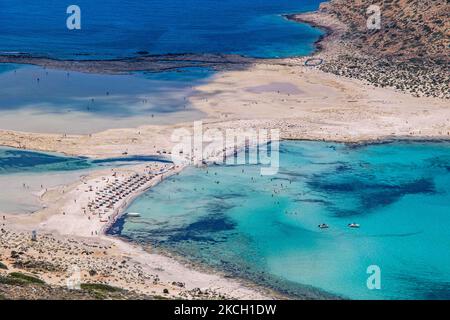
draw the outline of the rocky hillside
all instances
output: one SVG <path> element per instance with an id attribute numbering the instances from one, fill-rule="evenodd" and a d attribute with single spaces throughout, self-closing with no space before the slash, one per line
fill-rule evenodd
<path id="1" fill-rule="evenodd" d="M 371 55 L 377 55 L 394 57 L 400 61 L 429 59 L 438 64 L 445 64 L 449 62 L 450 14 L 450 0 L 332 0 L 321 5 L 321 11 L 335 16 L 349 27 L 345 37 L 355 41 L 359 47 L 369 49 Z M 366 26 L 368 15 L 365 10 L 371 5 L 378 5 L 381 10 L 381 30 L 369 30 Z"/>
<path id="2" fill-rule="evenodd" d="M 307 23 L 327 29 L 329 35 L 321 40 L 318 45 L 321 50 L 315 54 L 324 61 L 319 69 L 340 76 L 366 81 L 378 87 L 389 87 L 416 97 L 433 97 L 450 100 L 450 60 L 449 56 L 450 22 L 450 0 L 332 0 L 321 4 L 320 9 L 316 12 L 288 16 L 289 19 Z M 366 26 L 370 16 L 366 11 L 372 4 L 380 7 L 381 21 L 379 29 L 370 29 Z"/>
<path id="3" fill-rule="evenodd" d="M 79 300 L 129 300 L 127 299 L 140 300 L 157 299 L 160 297 L 152 297 L 139 294 L 104 284 L 86 283 L 81 284 L 81 289 L 77 290 L 70 290 L 64 287 L 58 286 L 50 286 L 36 276 L 37 275 L 26 274 L 18 272 L 12 272 L 8 274 L 4 273 L 0 273 L 0 300 Z M 0 262 L 0 270 L 7 267 Z"/>

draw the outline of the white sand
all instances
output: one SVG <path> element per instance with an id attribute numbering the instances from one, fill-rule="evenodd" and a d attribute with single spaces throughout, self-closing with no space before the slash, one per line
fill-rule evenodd
<path id="1" fill-rule="evenodd" d="M 376 140 L 389 138 L 450 139 L 450 109 L 447 101 L 433 98 L 415 98 L 392 89 L 377 88 L 357 80 L 343 79 L 303 65 L 306 58 L 280 60 L 276 63 L 256 64 L 246 70 L 221 72 L 214 77 L 212 81 L 197 88 L 198 93 L 189 99 L 194 107 L 205 114 L 204 129 L 211 128 L 279 128 L 283 139 L 304 139 L 346 141 Z M 111 169 L 88 176 L 86 184 L 78 182 L 47 192 L 42 200 L 50 206 L 30 216 L 8 216 L 6 223 L 9 227 L 24 230 L 38 229 L 42 232 L 51 231 L 55 234 L 64 235 L 66 239 L 83 237 L 85 242 L 98 241 L 114 243 L 115 251 L 107 254 L 104 258 L 111 256 L 128 257 L 141 267 L 144 273 L 156 273 L 167 282 L 180 280 L 186 283 L 186 288 L 214 288 L 233 297 L 256 299 L 265 295 L 238 282 L 221 276 L 196 271 L 164 256 L 144 252 L 143 248 L 101 235 L 105 225 L 98 217 L 87 218 L 82 209 L 93 196 L 92 192 L 85 192 L 87 185 L 103 188 L 106 179 L 111 178 Z M 130 154 L 156 154 L 164 151 L 169 152 L 173 146 L 170 137 L 174 129 L 181 127 L 191 128 L 193 123 L 180 123 L 176 125 L 144 125 L 138 128 L 114 129 L 90 135 L 71 135 L 30 133 L 0 130 L 0 145 L 66 153 L 101 158 L 119 156 L 126 151 Z M 124 284 L 148 293 L 161 291 L 161 284 L 135 281 Z M 135 196 L 144 190 L 140 190 L 119 201 L 108 215 L 112 218 Z M 117 169 L 124 175 L 130 175 L 134 171 L 142 174 L 145 169 L 137 167 L 133 169 Z M 124 281 L 118 276 L 115 280 L 108 278 L 109 282 L 119 283 Z M 157 178 L 149 183 L 146 188 L 158 182 Z M 183 290 L 170 288 L 179 293 Z"/>
<path id="2" fill-rule="evenodd" d="M 66 265 L 70 265 L 67 249 L 61 249 L 67 238 L 70 243 L 76 243 L 88 250 L 98 241 L 111 248 L 105 255 L 113 260 L 95 260 L 96 269 L 102 270 L 114 267 L 118 261 L 126 260 L 132 270 L 139 270 L 138 274 L 125 276 L 121 274 L 112 274 L 107 277 L 97 277 L 96 281 L 101 280 L 113 285 L 146 294 L 155 294 L 181 298 L 192 298 L 196 295 L 190 291 L 199 288 L 204 292 L 209 290 L 217 294 L 239 299 L 255 299 L 270 298 L 271 296 L 251 288 L 235 280 L 226 279 L 219 275 L 201 272 L 163 255 L 150 253 L 137 245 L 124 242 L 117 238 L 111 238 L 104 235 L 107 227 L 122 213 L 135 197 L 163 179 L 182 170 L 182 167 L 175 167 L 169 164 L 153 163 L 121 168 L 96 171 L 71 184 L 54 188 L 42 195 L 42 203 L 47 207 L 32 215 L 9 215 L 2 222 L 4 226 L 25 231 L 31 238 L 31 230 L 36 230 L 41 240 L 43 234 L 62 235 L 62 240 L 52 244 L 43 240 L 45 248 L 35 252 L 26 250 L 33 258 L 50 263 L 57 257 Z M 98 196 L 95 194 L 117 179 L 118 187 L 137 173 L 143 176 L 151 172 L 155 176 L 132 193 L 120 199 L 110 210 L 99 216 L 98 213 L 104 211 L 97 209 L 89 210 L 87 204 Z M 41 274 L 42 278 L 49 283 L 65 286 L 66 270 L 60 271 Z M 84 274 L 88 272 L 85 257 L 81 256 L 76 264 Z M 3 247 L 0 251 L 0 256 L 10 256 L 10 249 Z M 25 241 L 21 248 L 34 246 L 33 242 Z M 184 283 L 183 288 L 172 283 L 176 282 Z M 164 294 L 163 289 L 170 289 L 170 294 Z M 9 264 L 11 270 L 18 269 Z M 154 283 L 155 274 L 159 281 Z M 85 278 L 92 280 L 87 274 Z"/>
<path id="3" fill-rule="evenodd" d="M 41 200 L 41 196 L 45 193 L 46 189 L 52 189 L 72 183 L 80 179 L 81 176 L 89 174 L 92 170 L 78 170 L 73 172 L 41 173 L 33 173 L 23 174 L 25 173 L 16 174 L 0 175 L 0 201 L 1 205 L 0 210 L 0 214 L 4 213 L 15 214 L 29 214 L 42 209 L 44 205 Z"/>

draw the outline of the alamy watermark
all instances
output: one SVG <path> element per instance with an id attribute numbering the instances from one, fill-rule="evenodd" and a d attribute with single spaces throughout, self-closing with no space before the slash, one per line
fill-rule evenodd
<path id="1" fill-rule="evenodd" d="M 69 30 L 80 30 L 81 28 L 81 10 L 79 6 L 77 5 L 71 5 L 67 7 L 66 13 L 71 15 L 67 18 L 66 23 L 66 25 Z"/>
<path id="2" fill-rule="evenodd" d="M 69 290 L 80 290 L 81 288 L 81 273 L 80 268 L 76 265 L 71 265 L 67 272 L 68 273 L 68 277 L 66 280 L 66 285 Z"/>
<path id="3" fill-rule="evenodd" d="M 379 6 L 377 5 L 371 5 L 367 8 L 366 12 L 369 16 L 366 24 L 368 29 L 371 30 L 380 30 L 381 28 L 381 10 Z"/>
<path id="4" fill-rule="evenodd" d="M 261 175 L 274 175 L 278 173 L 279 165 L 279 144 L 280 134 L 279 129 L 255 129 L 251 128 L 239 129 L 222 129 L 212 128 L 204 130 L 203 121 L 195 121 L 192 130 L 185 128 L 179 128 L 174 131 L 171 136 L 171 141 L 175 143 L 171 151 L 172 161 L 177 165 L 200 165 L 208 163 L 214 163 L 230 165 L 242 165 L 246 164 L 257 165 L 261 165 Z"/>
<path id="5" fill-rule="evenodd" d="M 380 290 L 381 288 L 381 268 L 377 265 L 371 265 L 367 267 L 366 273 L 371 275 L 367 278 L 366 285 L 369 290 Z"/>

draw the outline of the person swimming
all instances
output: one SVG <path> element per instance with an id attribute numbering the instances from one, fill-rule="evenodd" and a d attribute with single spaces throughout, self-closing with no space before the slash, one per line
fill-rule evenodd
<path id="1" fill-rule="evenodd" d="M 349 222 L 348 227 L 353 228 L 358 228 L 361 226 L 359 224 L 355 223 L 350 223 Z"/>

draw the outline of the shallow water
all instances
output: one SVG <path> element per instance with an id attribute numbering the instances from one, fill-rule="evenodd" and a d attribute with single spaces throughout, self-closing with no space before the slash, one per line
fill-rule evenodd
<path id="1" fill-rule="evenodd" d="M 59 59 L 107 59 L 136 56 L 138 52 L 152 54 L 191 53 L 224 53 L 258 57 L 283 57 L 310 54 L 314 49 L 314 42 L 324 33 L 310 26 L 286 20 L 281 14 L 315 10 L 321 1 L 259 0 L 246 1 L 228 0 L 163 0 L 121 0 L 95 1 L 81 0 L 77 2 L 82 14 L 82 30 L 69 31 L 66 27 L 66 9 L 68 4 L 56 1 L 22 1 L 2 0 L 0 4 L 0 54 L 17 52 L 48 56 Z M 194 87 L 211 75 L 211 71 L 195 68 L 152 74 L 106 75 L 88 74 L 51 70 L 33 66 L 0 65 L 0 129 L 45 133 L 60 133 L 87 134 L 114 128 L 127 128 L 155 124 L 171 124 L 202 119 L 204 114 L 192 108 L 188 101 Z"/>
<path id="2" fill-rule="evenodd" d="M 10 148 L 0 148 L 0 213 L 7 213 L 18 214 L 31 213 L 43 207 L 39 200 L 39 196 L 45 189 L 70 184 L 91 173 L 95 170 L 129 165 L 146 162 L 157 161 L 167 161 L 156 157 L 147 157 L 143 156 L 116 158 L 97 160 L 84 158 L 68 157 L 57 154 L 37 152 Z"/>
<path id="3" fill-rule="evenodd" d="M 314 142 L 282 142 L 280 158 L 281 164 L 279 174 L 262 178 L 258 166 L 217 166 L 206 169 L 190 168 L 158 185 L 134 202 L 128 210 L 143 213 L 141 218 L 122 218 L 110 231 L 143 243 L 150 243 L 163 250 L 169 250 L 193 260 L 289 293 L 301 295 L 316 288 L 341 296 L 356 299 L 450 299 L 450 232 L 450 143 L 434 143 L 402 142 L 354 147 L 341 144 Z M 381 267 L 381 290 L 368 290 L 366 283 L 369 276 L 366 271 L 371 264 Z M 352 222 L 360 223 L 360 229 L 351 229 L 346 225 Z M 328 223 L 330 229 L 318 229 L 319 223 Z"/>
<path id="4" fill-rule="evenodd" d="M 81 8 L 81 30 L 69 31 L 66 26 L 68 3 L 59 1 L 11 0 L 1 0 L 0 5 L 0 52 L 22 52 L 62 59 L 108 59 L 136 55 L 140 50 L 152 54 L 181 53 L 232 53 L 258 57 L 271 57 L 309 54 L 314 48 L 313 44 L 323 32 L 306 25 L 284 20 L 281 14 L 303 11 L 316 10 L 321 0 L 252 0 L 248 1 L 232 0 L 138 0 L 79 0 L 75 3 Z"/>
<path id="5" fill-rule="evenodd" d="M 192 121 L 200 118 L 204 115 L 190 106 L 188 99 L 194 92 L 193 87 L 205 81 L 213 72 L 202 68 L 188 68 L 175 71 L 156 73 L 139 73 L 119 75 L 110 75 L 90 74 L 52 70 L 34 66 L 23 66 L 8 64 L 0 66 L 0 128 L 21 131 L 83 134 L 97 132 L 112 128 L 135 127 L 146 124 L 170 124 L 182 121 Z"/>
<path id="6" fill-rule="evenodd" d="M 8 175 L 17 173 L 32 172 L 38 173 L 43 172 L 72 171 L 92 168 L 97 169 L 103 167 L 116 167 L 133 164 L 147 162 L 170 162 L 164 158 L 156 156 L 128 156 L 115 158 L 97 159 L 92 159 L 84 157 L 72 157 L 59 154 L 33 151 L 4 147 L 0 147 L 0 175 Z"/>

